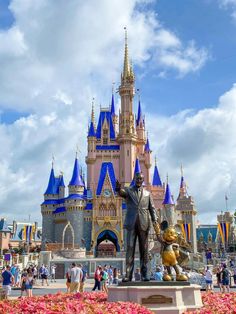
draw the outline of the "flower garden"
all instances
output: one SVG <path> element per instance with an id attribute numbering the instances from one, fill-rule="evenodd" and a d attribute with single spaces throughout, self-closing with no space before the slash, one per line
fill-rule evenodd
<path id="1" fill-rule="evenodd" d="M 209 292 L 205 292 L 203 293 L 202 294 L 202 299 L 204 306 L 200 309 L 196 311 L 189 311 L 184 314 L 236 314 L 236 292 L 227 293 Z"/>
<path id="2" fill-rule="evenodd" d="M 43 296 L 6 301 L 0 301 L 0 313 L 9 314 L 28 314 L 32 313 L 41 314 L 46 314 L 63 313 L 70 314 L 74 313 L 87 314 L 149 314 L 153 313 L 146 308 L 134 303 L 124 302 L 111 303 L 107 302 L 107 295 L 103 293 L 88 293 L 86 292 L 82 294 L 79 293 L 75 294 L 64 294 L 60 293 L 53 295 L 47 295 Z M 206 293 L 202 293 L 204 307 L 198 310 L 184 313 L 187 314 L 236 314 L 236 292 L 226 293 Z"/>
<path id="3" fill-rule="evenodd" d="M 54 295 L 48 295 L 36 297 L 28 298 L 24 298 L 16 300 L 8 301 L 0 301 L 0 313 L 9 314 L 32 314 L 46 314 L 63 313 L 70 314 L 74 313 L 83 314 L 149 314 L 153 313 L 146 308 L 134 303 L 123 302 L 111 303 L 107 302 L 107 295 L 103 293 L 88 293 L 86 292 L 82 294 L 79 293 L 75 294 L 63 294 L 59 293 Z"/>

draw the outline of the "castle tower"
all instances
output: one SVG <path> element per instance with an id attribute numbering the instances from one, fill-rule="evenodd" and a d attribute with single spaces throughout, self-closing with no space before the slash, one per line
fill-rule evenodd
<path id="1" fill-rule="evenodd" d="M 156 208 L 158 212 L 159 217 L 161 217 L 161 214 L 163 206 L 163 201 L 165 194 L 165 185 L 164 183 L 162 184 L 157 165 L 157 160 L 155 157 L 155 163 L 153 177 L 152 184 L 150 188 L 150 190 L 152 194 L 154 203 Z"/>
<path id="2" fill-rule="evenodd" d="M 182 224 L 184 231 L 186 239 L 186 240 L 191 242 L 192 248 L 193 253 L 197 253 L 197 246 L 196 225 L 196 218 L 197 210 L 196 212 L 194 201 L 192 197 L 188 195 L 185 181 L 184 179 L 182 167 L 181 168 L 181 178 L 179 191 L 179 195 L 177 199 L 176 210 L 176 212 L 181 214 L 179 223 Z"/>
<path id="3" fill-rule="evenodd" d="M 52 161 L 52 166 L 50 174 L 47 188 L 44 194 L 44 201 L 41 205 L 42 221 L 42 227 L 44 232 L 42 234 L 42 244 L 43 248 L 45 247 L 45 243 L 48 242 L 54 242 L 54 225 L 53 220 L 54 222 L 53 211 L 56 209 L 58 201 L 58 195 L 56 185 L 56 179 L 54 173 L 53 163 Z"/>
<path id="4" fill-rule="evenodd" d="M 121 109 L 119 117 L 119 132 L 117 140 L 120 145 L 120 153 L 119 176 L 120 182 L 123 184 L 129 185 L 132 179 L 133 172 L 135 160 L 137 154 L 136 149 L 136 145 L 137 139 L 136 132 L 134 124 L 133 101 L 134 93 L 134 83 L 135 79 L 132 67 L 129 63 L 128 51 L 127 36 L 127 32 L 125 32 L 125 49 L 123 71 L 121 75 L 121 84 L 119 88 L 119 92 L 121 99 Z"/>
<path id="5" fill-rule="evenodd" d="M 95 176 L 94 168 L 94 164 L 96 160 L 96 136 L 95 125 L 94 108 L 92 103 L 92 105 L 91 120 L 88 132 L 87 141 L 87 156 L 86 160 L 87 166 L 87 185 L 89 189 L 93 190 L 94 188 L 94 183 L 95 179 L 94 174 Z"/>
<path id="6" fill-rule="evenodd" d="M 67 215 L 67 220 L 70 224 L 74 232 L 74 243 L 81 246 L 81 241 L 84 236 L 84 229 L 83 231 L 84 223 L 84 215 L 83 211 L 85 207 L 85 203 L 84 194 L 85 185 L 82 177 L 81 177 L 79 164 L 77 156 L 77 152 L 76 155 L 72 176 L 72 177 L 68 186 L 68 190 L 69 194 L 65 200 L 65 204 Z M 64 240 L 64 243 L 73 243 L 73 238 L 72 240 L 73 234 L 70 228 L 67 228 Z"/>
<path id="7" fill-rule="evenodd" d="M 171 193 L 168 181 L 168 177 L 167 179 L 167 183 L 166 188 L 165 195 L 163 203 L 164 206 L 163 211 L 163 220 L 167 220 L 169 225 L 175 225 L 176 223 L 175 209 L 175 205 Z"/>

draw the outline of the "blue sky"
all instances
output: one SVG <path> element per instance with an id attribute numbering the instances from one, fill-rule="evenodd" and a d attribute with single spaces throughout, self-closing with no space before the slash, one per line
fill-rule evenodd
<path id="1" fill-rule="evenodd" d="M 211 221 L 215 221 L 215 214 L 224 208 L 224 194 L 229 194 L 229 205 L 232 211 L 236 208 L 235 179 L 236 165 L 235 161 L 236 145 L 232 135 L 236 132 L 236 83 L 235 75 L 236 27 L 236 0 L 156 0 L 85 1 L 75 0 L 66 1 L 34 0 L 0 0 L 0 146 L 5 148 L 0 158 L 0 208 L 2 215 L 20 217 L 22 212 L 28 218 L 28 212 L 33 210 L 32 219 L 40 219 L 40 204 L 47 183 L 52 154 L 55 155 L 55 166 L 57 171 L 63 171 L 69 181 L 74 161 L 75 146 L 80 145 L 80 162 L 85 170 L 86 134 L 93 96 L 97 115 L 100 105 L 109 106 L 112 82 L 118 87 L 124 52 L 124 26 L 128 27 L 129 55 L 133 62 L 136 76 L 136 88 L 139 88 L 153 155 L 157 155 L 159 171 L 163 181 L 169 173 L 171 190 L 176 198 L 178 191 L 181 162 L 191 194 L 195 197 L 200 221 L 211 215 Z M 118 111 L 119 99 L 116 95 L 116 107 Z M 135 111 L 139 98 L 135 97 Z M 15 196 L 10 203 L 11 194 Z"/>

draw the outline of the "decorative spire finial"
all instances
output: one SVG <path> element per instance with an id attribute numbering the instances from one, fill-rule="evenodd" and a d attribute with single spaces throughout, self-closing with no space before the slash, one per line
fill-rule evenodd
<path id="1" fill-rule="evenodd" d="M 125 33 L 125 47 L 124 60 L 123 75 L 123 79 L 126 80 L 129 76 L 130 68 L 129 64 L 128 49 L 128 42 L 127 29 L 128 28 L 124 27 Z"/>
<path id="2" fill-rule="evenodd" d="M 181 168 L 180 166 L 181 170 L 181 175 L 183 178 L 183 166 L 181 162 Z"/>
<path id="3" fill-rule="evenodd" d="M 52 169 L 54 166 L 55 159 L 54 154 L 52 154 Z"/>
<path id="4" fill-rule="evenodd" d="M 114 94 L 115 90 L 115 82 L 112 82 L 112 94 Z"/>
<path id="5" fill-rule="evenodd" d="M 81 152 L 79 149 L 79 144 L 77 142 L 76 149 L 76 159 L 78 159 L 78 153 L 82 153 Z"/>
<path id="6" fill-rule="evenodd" d="M 137 89 L 138 99 L 140 103 L 140 89 L 138 87 Z"/>
<path id="7" fill-rule="evenodd" d="M 157 166 L 157 156 L 155 154 L 155 166 Z"/>
<path id="8" fill-rule="evenodd" d="M 92 99 L 92 107 L 91 116 L 91 120 L 93 123 L 94 124 L 95 124 L 95 120 L 94 107 L 94 96 Z"/>
<path id="9" fill-rule="evenodd" d="M 167 174 L 167 185 L 168 183 L 168 172 Z"/>

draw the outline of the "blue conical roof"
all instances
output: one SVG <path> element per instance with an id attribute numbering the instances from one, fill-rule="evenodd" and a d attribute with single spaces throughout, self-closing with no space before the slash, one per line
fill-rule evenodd
<path id="1" fill-rule="evenodd" d="M 140 165 L 139 160 L 137 157 L 136 159 L 134 171 L 133 179 L 130 185 L 130 186 L 134 185 L 134 178 L 136 173 L 141 173 L 141 169 Z"/>
<path id="2" fill-rule="evenodd" d="M 134 176 L 136 173 L 141 173 L 141 169 L 140 165 L 139 160 L 137 157 L 136 159 L 134 172 Z"/>
<path id="3" fill-rule="evenodd" d="M 185 177 L 181 176 L 180 188 L 184 188 L 185 186 L 184 178 Z"/>
<path id="4" fill-rule="evenodd" d="M 145 152 L 151 152 L 149 141 L 148 137 L 145 145 L 145 150 L 144 148 Z"/>
<path id="5" fill-rule="evenodd" d="M 140 125 L 139 124 L 142 118 L 142 113 L 140 100 L 139 99 L 138 112 L 137 118 L 136 121 L 136 125 Z"/>
<path id="6" fill-rule="evenodd" d="M 93 121 L 91 121 L 88 134 L 89 137 L 95 137 L 96 135 L 94 127 L 94 125 Z"/>
<path id="7" fill-rule="evenodd" d="M 115 115 L 115 111 L 114 98 L 114 94 L 112 94 L 111 107 L 111 115 L 114 116 Z"/>
<path id="8" fill-rule="evenodd" d="M 55 179 L 54 170 L 52 167 L 49 179 L 48 186 L 44 194 L 55 194 Z"/>
<path id="9" fill-rule="evenodd" d="M 84 184 L 82 178 L 80 174 L 79 167 L 79 165 L 77 157 L 76 157 L 75 161 L 74 166 L 72 177 L 72 178 L 69 184 L 71 186 L 84 186 Z"/>
<path id="10" fill-rule="evenodd" d="M 165 205 L 169 204 L 170 205 L 174 205 L 174 202 L 172 197 L 171 194 L 168 182 L 166 188 L 165 197 L 163 203 Z"/>
<path id="11" fill-rule="evenodd" d="M 65 187 L 63 175 L 60 175 L 59 187 Z"/>
<path id="12" fill-rule="evenodd" d="M 162 186 L 162 184 L 159 174 L 158 170 L 157 165 L 155 165 L 153 179 L 152 185 L 155 186 Z"/>

